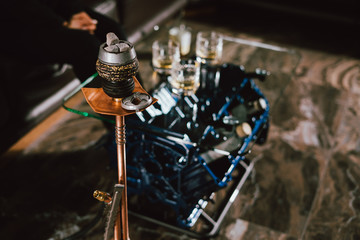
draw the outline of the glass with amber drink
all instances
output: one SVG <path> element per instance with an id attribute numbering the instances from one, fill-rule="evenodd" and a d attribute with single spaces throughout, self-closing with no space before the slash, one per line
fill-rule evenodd
<path id="1" fill-rule="evenodd" d="M 196 57 L 198 61 L 202 63 L 211 65 L 218 64 L 221 62 L 223 46 L 223 39 L 220 33 L 213 31 L 201 31 L 197 33 L 196 40 Z"/>
<path id="2" fill-rule="evenodd" d="M 175 61 L 176 62 L 180 61 L 180 49 L 179 44 L 171 39 L 161 39 L 153 42 L 152 49 L 152 63 L 154 71 L 155 71 L 161 74 L 166 74 L 170 75 L 173 62 Z"/>
<path id="3" fill-rule="evenodd" d="M 175 60 L 172 65 L 171 76 L 168 80 L 172 88 L 172 91 L 177 94 L 187 96 L 195 93 L 199 86 L 200 70 L 200 64 L 197 60 L 191 59 L 182 60 L 177 62 Z"/>

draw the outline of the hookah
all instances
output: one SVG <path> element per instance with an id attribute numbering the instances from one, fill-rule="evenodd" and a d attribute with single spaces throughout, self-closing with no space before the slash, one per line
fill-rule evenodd
<path id="1" fill-rule="evenodd" d="M 92 195 L 100 201 L 104 202 L 108 211 L 104 237 L 105 240 L 129 240 L 128 219 L 127 189 L 126 174 L 126 159 L 125 146 L 126 142 L 125 123 L 125 116 L 142 111 L 157 101 L 157 99 L 151 97 L 141 86 L 135 76 L 138 70 L 138 61 L 134 47 L 130 42 L 121 40 L 113 33 L 106 34 L 106 42 L 101 44 L 96 65 L 96 69 L 99 75 L 102 79 L 102 88 L 93 88 L 87 87 L 81 88 L 87 102 L 94 111 L 99 114 L 115 116 L 115 137 L 117 148 L 118 180 L 114 187 L 113 195 L 97 190 Z"/>

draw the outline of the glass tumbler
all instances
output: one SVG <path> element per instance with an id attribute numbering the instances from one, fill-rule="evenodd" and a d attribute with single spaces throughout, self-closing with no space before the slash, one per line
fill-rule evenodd
<path id="1" fill-rule="evenodd" d="M 158 72 L 159 73 L 166 74 L 170 75 L 171 73 L 172 64 L 174 61 L 176 62 L 180 61 L 180 50 L 179 45 L 177 42 L 170 39 L 163 39 L 161 40 L 157 40 L 153 42 L 152 49 L 152 63 L 154 71 Z"/>
<path id="2" fill-rule="evenodd" d="M 220 33 L 218 33 L 214 31 L 201 31 L 197 33 L 196 40 L 196 56 L 198 61 L 202 63 L 207 64 L 213 65 L 218 64 L 221 62 L 223 47 L 223 39 Z"/>
<path id="3" fill-rule="evenodd" d="M 191 44 L 192 32 L 191 28 L 182 24 L 178 27 L 176 26 L 171 28 L 169 31 L 169 34 L 170 38 L 178 42 L 180 46 L 180 52 L 181 56 L 185 56 L 189 54 L 191 49 Z"/>
<path id="4" fill-rule="evenodd" d="M 199 86 L 200 72 L 200 64 L 197 60 L 189 59 L 187 60 L 182 60 L 178 62 L 173 62 L 171 72 L 171 76 L 168 80 L 172 87 L 172 91 L 177 94 L 185 96 L 190 95 L 195 93 Z"/>

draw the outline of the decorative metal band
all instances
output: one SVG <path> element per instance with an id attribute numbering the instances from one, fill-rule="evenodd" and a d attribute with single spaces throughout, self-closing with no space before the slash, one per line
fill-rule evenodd
<path id="1" fill-rule="evenodd" d="M 117 145 L 121 145 L 126 143 L 126 138 L 125 125 L 120 127 L 115 126 L 115 140 Z"/>
<path id="2" fill-rule="evenodd" d="M 106 80 L 111 81 L 121 81 L 126 80 L 135 76 L 138 70 L 139 64 L 138 60 L 136 59 L 132 62 L 125 65 L 110 65 L 102 62 L 98 59 L 96 63 L 96 69 L 100 76 Z"/>

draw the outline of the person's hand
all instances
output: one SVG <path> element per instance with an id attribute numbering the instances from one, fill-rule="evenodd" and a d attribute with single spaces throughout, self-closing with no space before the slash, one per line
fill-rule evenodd
<path id="1" fill-rule="evenodd" d="M 64 26 L 68 28 L 74 29 L 78 29 L 87 31 L 91 34 L 94 34 L 94 32 L 96 29 L 97 24 L 97 20 L 93 19 L 85 12 L 79 12 L 81 13 L 74 14 L 69 21 L 70 22 L 64 22 Z"/>

